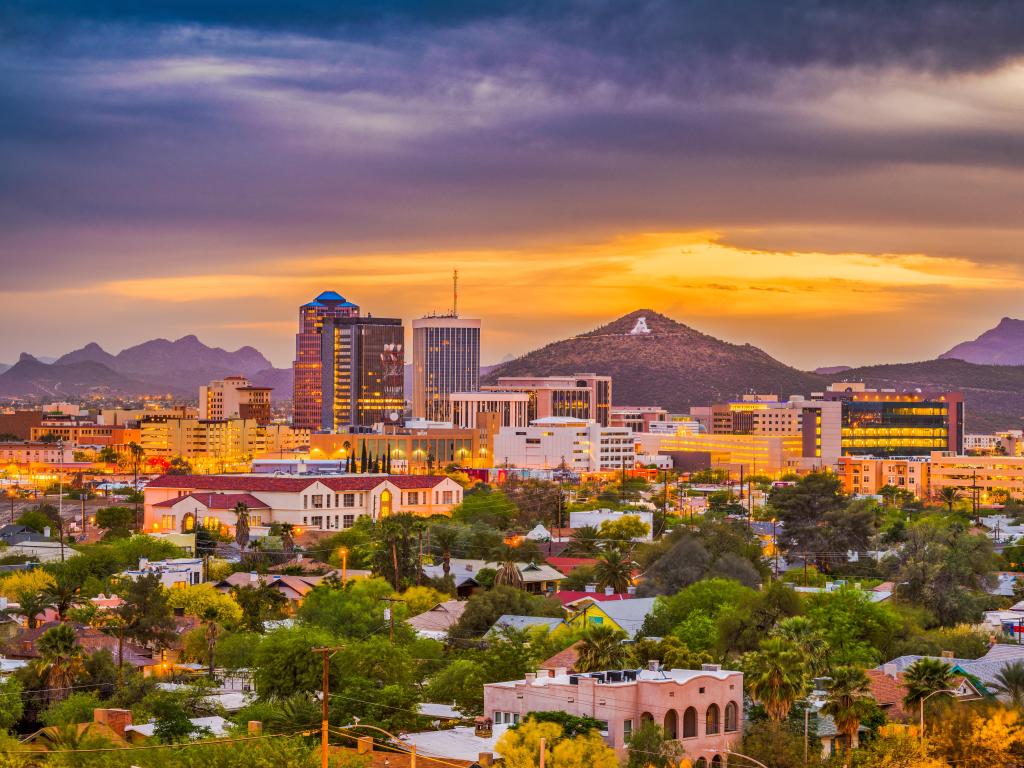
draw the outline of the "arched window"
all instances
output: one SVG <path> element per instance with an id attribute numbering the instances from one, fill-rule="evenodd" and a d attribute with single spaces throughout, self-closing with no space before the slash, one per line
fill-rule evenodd
<path id="1" fill-rule="evenodd" d="M 653 722 L 654 720 L 653 715 L 649 712 L 643 712 L 641 715 L 641 721 L 646 722 Z"/>
<path id="2" fill-rule="evenodd" d="M 381 492 L 380 499 L 381 506 L 380 513 L 380 517 L 386 517 L 390 515 L 392 511 L 392 493 L 386 489 Z"/>
<path id="3" fill-rule="evenodd" d="M 735 732 L 738 728 L 738 705 L 734 702 L 729 702 L 726 706 L 724 712 L 724 728 L 725 732 Z"/>
<path id="4" fill-rule="evenodd" d="M 712 768 L 719 768 L 723 765 L 723 761 L 721 755 L 716 755 L 712 756 L 711 764 Z"/>
<path id="5" fill-rule="evenodd" d="M 695 768 L 707 768 L 707 760 L 703 757 L 701 757 L 696 760 L 695 764 Z"/>
<path id="6" fill-rule="evenodd" d="M 711 704 L 708 708 L 706 714 L 706 727 L 705 731 L 706 735 L 718 734 L 720 731 L 720 712 L 719 707 L 715 704 Z"/>
<path id="7" fill-rule="evenodd" d="M 683 738 L 692 738 L 697 736 L 697 726 L 698 716 L 697 711 L 694 707 L 690 707 L 685 710 L 683 717 Z"/>
<path id="8" fill-rule="evenodd" d="M 188 533 L 193 531 L 195 527 L 195 516 L 191 513 L 187 513 L 183 516 L 181 529 L 183 533 Z"/>
<path id="9" fill-rule="evenodd" d="M 675 710 L 668 710 L 665 715 L 664 720 L 664 737 L 667 739 L 677 739 L 677 715 Z"/>

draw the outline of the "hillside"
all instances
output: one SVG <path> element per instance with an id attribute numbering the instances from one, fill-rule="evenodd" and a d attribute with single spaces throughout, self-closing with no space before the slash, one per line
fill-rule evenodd
<path id="1" fill-rule="evenodd" d="M 980 365 L 956 359 L 941 359 L 923 362 L 868 366 L 843 371 L 842 378 L 852 381 L 863 381 L 871 386 L 884 387 L 959 390 L 964 393 L 966 430 L 970 432 L 989 432 L 1000 429 L 1024 427 L 1024 366 L 992 365 Z"/>
<path id="2" fill-rule="evenodd" d="M 974 340 L 961 343 L 941 355 L 939 359 L 956 359 L 983 365 L 1007 365 L 1014 366 L 1024 364 L 1024 320 L 1015 319 L 1004 317 L 997 326 L 983 333 Z"/>
<path id="3" fill-rule="evenodd" d="M 594 372 L 613 376 L 613 402 L 620 404 L 658 404 L 673 411 L 735 398 L 746 391 L 775 392 L 783 395 L 808 393 L 822 386 L 823 378 L 788 366 L 753 346 L 732 344 L 702 333 L 651 310 L 637 310 L 593 331 L 553 343 L 489 370 L 483 383 L 494 384 L 500 376 L 570 374 L 577 372 Z M 649 333 L 631 334 L 640 317 L 645 318 Z"/>
<path id="4" fill-rule="evenodd" d="M 0 374 L 0 397 L 27 398 L 41 397 L 64 398 L 75 398 L 93 395 L 138 395 L 155 391 L 151 386 L 121 375 L 101 363 L 87 360 L 65 364 L 46 364 L 27 354 L 23 354 L 17 363 Z"/>

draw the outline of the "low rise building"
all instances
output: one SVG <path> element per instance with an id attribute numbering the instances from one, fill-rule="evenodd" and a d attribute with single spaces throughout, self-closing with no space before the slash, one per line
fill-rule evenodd
<path id="1" fill-rule="evenodd" d="M 145 558 L 140 558 L 138 568 L 125 571 L 121 573 L 121 577 L 135 580 L 147 576 L 155 575 L 159 577 L 162 586 L 168 589 L 175 588 L 182 588 L 198 584 L 203 581 L 203 560 L 199 558 L 177 558 L 160 561 L 151 561 Z"/>
<path id="2" fill-rule="evenodd" d="M 903 457 L 881 458 L 870 456 L 843 456 L 838 461 L 838 475 L 845 493 L 863 495 L 877 495 L 887 486 L 910 493 L 916 498 L 927 498 L 929 494 L 930 480 L 930 457 Z"/>
<path id="3" fill-rule="evenodd" d="M 352 527 L 359 516 L 370 516 L 374 521 L 398 512 L 427 517 L 438 514 L 450 514 L 452 508 L 462 501 L 463 488 L 448 477 L 390 475 L 279 476 L 255 474 L 232 475 L 167 475 L 151 480 L 144 489 L 146 530 L 189 532 L 198 526 L 234 531 L 237 518 L 234 509 L 239 500 L 252 506 L 252 516 L 265 527 L 274 522 L 291 524 L 304 531 L 335 531 Z M 219 494 L 234 498 L 214 498 Z"/>
<path id="4" fill-rule="evenodd" d="M 219 380 L 215 380 L 199 388 L 199 420 L 252 419 L 261 424 L 269 423 L 271 415 L 271 396 L 272 388 L 252 386 L 245 376 L 232 376 Z"/>
<path id="5" fill-rule="evenodd" d="M 611 408 L 610 426 L 617 427 L 626 427 L 635 432 L 650 432 L 652 424 L 665 423 L 668 417 L 667 409 L 657 406 L 622 406 L 616 405 Z"/>
<path id="6" fill-rule="evenodd" d="M 776 436 L 767 435 L 695 433 L 681 430 L 672 435 L 635 433 L 634 437 L 646 455 L 669 455 L 675 460 L 677 467 L 689 470 L 707 468 L 724 469 L 738 474 L 741 469 L 748 474 L 761 474 L 776 475 L 787 471 L 800 463 L 804 450 L 803 436 L 799 434 Z"/>
<path id="7" fill-rule="evenodd" d="M 539 377 L 532 376 L 510 377 L 499 377 L 496 385 L 480 387 L 483 391 L 502 392 L 520 392 L 529 394 L 528 421 L 550 417 L 561 417 L 592 420 L 606 427 L 610 425 L 612 401 L 612 377 L 588 373 L 577 373 L 572 375 Z"/>
<path id="8" fill-rule="evenodd" d="M 530 407 L 531 397 L 529 393 L 520 391 L 512 392 L 489 391 L 452 393 L 448 396 L 451 419 L 454 426 L 463 429 L 476 429 L 481 414 L 497 414 L 497 427 L 526 427 L 530 419 Z"/>
<path id="9" fill-rule="evenodd" d="M 225 471 L 233 469 L 247 469 L 249 461 L 256 456 L 281 456 L 307 450 L 309 445 L 309 431 L 282 424 L 264 424 L 255 419 L 236 418 L 213 420 L 159 417 L 153 416 L 139 421 L 139 442 L 148 457 L 183 458 L 201 470 Z"/>
<path id="10" fill-rule="evenodd" d="M 979 503 L 987 503 L 989 494 L 995 490 L 1005 490 L 1014 499 L 1024 499 L 1024 457 L 994 455 L 966 456 L 938 450 L 930 455 L 930 494 L 933 499 L 945 488 L 954 488 L 969 498 L 976 493 Z"/>
<path id="11" fill-rule="evenodd" d="M 23 467 L 30 467 L 34 465 L 46 465 L 50 466 L 74 462 L 74 448 L 69 444 L 65 445 L 54 442 L 30 441 L 18 442 L 0 442 L 0 465 L 8 465 L 13 464 Z"/>
<path id="12" fill-rule="evenodd" d="M 494 440 L 494 465 L 519 468 L 542 469 L 564 468 L 568 471 L 579 473 L 608 473 L 634 468 L 636 461 L 634 434 L 627 427 L 604 427 L 594 421 L 561 417 L 535 419 L 527 428 L 503 427 Z"/>
<path id="13" fill-rule="evenodd" d="M 570 674 L 563 668 L 528 673 L 523 680 L 491 683 L 484 686 L 484 713 L 495 725 L 521 723 L 531 712 L 561 711 L 573 716 L 594 718 L 602 723 L 601 736 L 621 757 L 626 755 L 629 739 L 643 721 L 651 721 L 663 728 L 666 738 L 678 742 L 694 765 L 724 766 L 729 751 L 738 745 L 743 729 L 743 676 L 740 672 L 723 670 L 719 665 L 707 664 L 700 670 L 664 669 L 652 661 L 649 668 Z"/>

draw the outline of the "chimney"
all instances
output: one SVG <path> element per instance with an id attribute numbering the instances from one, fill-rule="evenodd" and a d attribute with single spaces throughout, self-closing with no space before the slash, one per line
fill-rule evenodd
<path id="1" fill-rule="evenodd" d="M 947 650 L 943 650 L 941 653 L 941 658 L 946 659 L 953 659 L 954 655 L 953 651 Z"/>
<path id="2" fill-rule="evenodd" d="M 357 741 L 357 754 L 367 754 L 373 751 L 373 736 L 360 736 Z"/>
<path id="3" fill-rule="evenodd" d="M 483 768 L 489 768 L 493 763 L 493 754 L 490 752 L 482 752 L 478 754 L 478 758 L 477 763 Z"/>
<path id="4" fill-rule="evenodd" d="M 585 592 L 590 593 L 597 593 L 597 585 L 592 583 L 585 585 Z"/>
<path id="5" fill-rule="evenodd" d="M 615 592 L 614 588 L 610 586 L 606 586 L 604 590 L 605 597 L 606 596 L 611 596 L 615 594 Z"/>
<path id="6" fill-rule="evenodd" d="M 51 529 L 49 526 L 45 526 L 43 530 L 43 536 L 46 538 L 50 538 L 51 533 Z"/>
<path id="7" fill-rule="evenodd" d="M 636 595 L 636 587 L 632 585 L 631 585 L 627 587 L 627 594 L 630 595 Z"/>
<path id="8" fill-rule="evenodd" d="M 648 660 L 648 670 L 654 672 L 659 671 L 660 664 L 658 660 Z"/>
<path id="9" fill-rule="evenodd" d="M 883 665 L 883 670 L 884 674 L 896 680 L 898 673 L 897 664 L 887 663 Z"/>
<path id="10" fill-rule="evenodd" d="M 249 571 L 249 577 L 250 583 L 258 583 L 259 579 L 258 573 L 254 571 Z"/>
<path id="11" fill-rule="evenodd" d="M 525 675 L 525 683 L 530 684 L 535 681 L 537 677 L 537 673 L 531 672 L 526 672 Z M 546 673 L 545 676 L 546 678 Z"/>
<path id="12" fill-rule="evenodd" d="M 553 671 L 553 677 L 559 677 L 567 675 L 567 667 L 556 667 Z"/>
<path id="13" fill-rule="evenodd" d="M 108 726 L 112 731 L 122 738 L 124 738 L 126 728 L 132 725 L 132 714 L 130 710 L 126 709 L 116 709 L 98 708 L 94 710 L 94 722 Z"/>
<path id="14" fill-rule="evenodd" d="M 257 720 L 249 720 L 247 726 L 247 731 L 249 736 L 261 736 L 263 732 L 263 725 L 261 721 Z"/>
<path id="15" fill-rule="evenodd" d="M 716 672 L 721 671 L 721 665 L 719 664 L 703 663 L 701 667 L 701 671 L 712 672 Z"/>

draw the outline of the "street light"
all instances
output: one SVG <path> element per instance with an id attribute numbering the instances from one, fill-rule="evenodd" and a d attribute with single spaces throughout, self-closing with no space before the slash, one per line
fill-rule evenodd
<path id="1" fill-rule="evenodd" d="M 342 560 L 342 584 L 344 585 L 347 581 L 347 563 L 348 551 L 347 547 L 341 547 L 339 550 L 339 554 Z"/>

